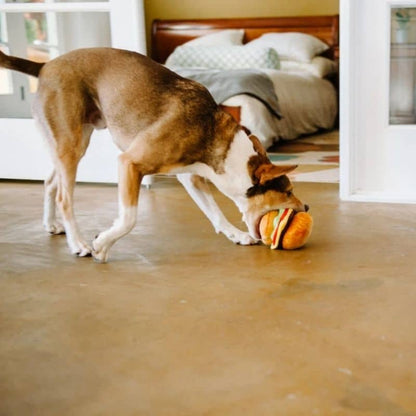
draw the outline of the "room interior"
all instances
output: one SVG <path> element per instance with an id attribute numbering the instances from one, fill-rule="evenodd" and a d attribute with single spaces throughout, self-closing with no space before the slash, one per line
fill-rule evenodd
<path id="1" fill-rule="evenodd" d="M 42 228 L 43 181 L 51 166 L 29 119 L 20 118 L 0 119 L 0 138 L 12 142 L 0 158 L 0 246 L 0 369 L 0 415 L 242 415 L 413 415 L 416 411 L 416 355 L 414 259 L 416 227 L 412 167 L 407 170 L 399 192 L 392 192 L 392 180 L 373 182 L 361 152 L 372 143 L 346 140 L 357 133 L 357 115 L 352 105 L 358 96 L 344 90 L 356 83 L 358 67 L 350 62 L 361 52 L 344 54 L 343 45 L 351 45 L 362 32 L 347 31 L 358 9 L 347 1 L 265 1 L 258 3 L 236 1 L 146 0 L 142 3 L 129 0 L 137 14 L 131 21 L 144 21 L 136 38 L 118 31 L 114 43 L 152 54 L 152 24 L 156 18 L 163 21 L 199 19 L 340 16 L 341 40 L 339 50 L 342 68 L 340 92 L 347 98 L 340 106 L 340 119 L 333 129 L 274 143 L 269 149 L 270 158 L 276 164 L 298 163 L 298 168 L 291 177 L 296 195 L 309 205 L 314 222 L 313 232 L 305 247 L 294 251 L 272 250 L 263 244 L 239 247 L 217 233 L 175 178 L 159 175 L 140 190 L 138 218 L 136 228 L 113 247 L 108 264 L 70 255 L 64 235 L 48 235 Z M 117 213 L 116 161 L 117 151 L 104 130 L 94 135 L 91 147 L 80 166 L 75 202 L 78 223 L 88 241 L 111 224 Z M 401 154 L 386 159 L 390 138 L 377 126 L 384 147 L 366 162 L 378 174 L 382 160 L 396 182 L 403 172 L 390 166 Z M 213 194 L 229 220 L 241 229 L 245 228 L 236 206 L 212 186 Z M 414 147 L 406 136 L 398 137 L 402 146 Z M 377 8 L 373 1 L 365 0 L 364 9 Z M 385 9 L 376 14 L 380 28 Z M 346 167 L 346 159 L 358 162 Z"/>

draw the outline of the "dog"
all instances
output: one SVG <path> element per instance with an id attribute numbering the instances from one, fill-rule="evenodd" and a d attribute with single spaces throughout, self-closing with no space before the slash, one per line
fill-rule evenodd
<path id="1" fill-rule="evenodd" d="M 230 115 L 219 108 L 206 88 L 196 82 L 184 78 L 139 53 L 111 48 L 88 48 L 71 51 L 46 63 L 38 63 L 0 53 L 0 66 L 40 78 L 33 106 L 33 115 L 46 141 L 52 157 L 54 169 L 45 182 L 44 212 L 43 225 L 50 234 L 65 233 L 70 251 L 80 257 L 92 255 L 98 262 L 106 262 L 112 245 L 135 227 L 140 184 L 144 175 L 166 173 L 175 175 L 210 221 L 217 233 L 222 233 L 233 242 L 243 245 L 257 244 L 260 240 L 259 223 L 262 216 L 268 211 L 281 208 L 291 208 L 297 211 L 307 211 L 308 207 L 293 195 L 293 187 L 287 176 L 296 166 L 279 166 L 272 164 L 258 138 L 247 134 Z M 77 167 L 87 148 L 93 130 L 108 128 L 114 142 L 122 152 L 118 158 L 118 190 L 119 214 L 111 227 L 97 235 L 90 246 L 82 237 L 74 215 L 73 198 Z M 227 220 L 213 198 L 208 181 L 212 182 L 219 190 L 233 201 L 241 212 L 248 231 L 241 231 Z M 56 204 L 60 208 L 63 224 L 57 221 Z"/>

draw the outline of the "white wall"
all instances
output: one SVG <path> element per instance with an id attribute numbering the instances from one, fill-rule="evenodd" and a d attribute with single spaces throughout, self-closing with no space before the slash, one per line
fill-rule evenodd
<path id="1" fill-rule="evenodd" d="M 52 169 L 51 159 L 45 143 L 34 123 L 33 119 L 1 119 L 0 124 L 0 144 L 3 149 L 0 153 L 0 178 L 17 179 L 44 180 L 50 173 Z M 77 180 L 83 182 L 92 182 L 113 183 L 117 182 L 117 158 L 119 151 L 113 143 L 107 129 L 94 132 L 86 154 L 80 163 L 78 171 Z"/>
<path id="2" fill-rule="evenodd" d="M 340 111 L 341 141 L 341 198 L 348 200 L 398 202 L 416 202 L 416 126 L 399 126 L 389 125 L 389 95 L 390 7 L 407 4 L 416 5 L 416 1 L 374 0 L 341 0 L 341 47 L 341 107 Z"/>

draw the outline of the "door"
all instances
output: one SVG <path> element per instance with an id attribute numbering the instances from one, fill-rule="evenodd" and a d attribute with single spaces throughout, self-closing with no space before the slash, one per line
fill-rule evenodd
<path id="1" fill-rule="evenodd" d="M 341 175 L 340 188 L 341 198 L 348 200 L 394 202 L 416 202 L 416 165 L 413 158 L 416 153 L 416 75 L 416 0 L 341 0 L 340 38 L 341 42 L 341 97 L 340 120 L 341 146 Z M 400 30 L 404 24 L 409 32 L 406 36 Z"/>

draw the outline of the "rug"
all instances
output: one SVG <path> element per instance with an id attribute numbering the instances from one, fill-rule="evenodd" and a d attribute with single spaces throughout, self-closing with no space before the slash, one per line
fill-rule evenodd
<path id="1" fill-rule="evenodd" d="M 339 183 L 339 131 L 335 130 L 328 132 L 320 133 L 304 137 L 290 141 L 282 141 L 274 145 L 268 149 L 268 154 L 272 162 L 276 164 L 294 164 L 298 165 L 297 169 L 288 175 L 293 182 L 311 182 L 334 183 Z"/>

